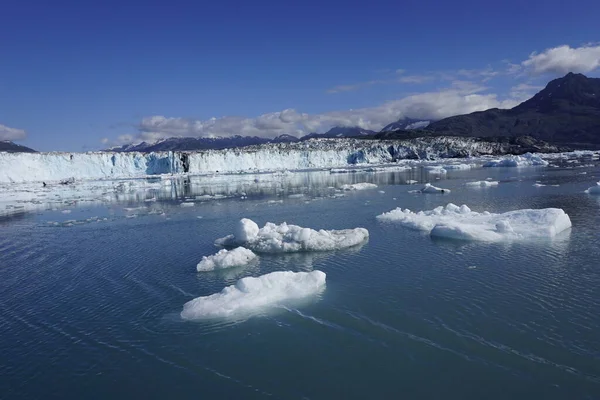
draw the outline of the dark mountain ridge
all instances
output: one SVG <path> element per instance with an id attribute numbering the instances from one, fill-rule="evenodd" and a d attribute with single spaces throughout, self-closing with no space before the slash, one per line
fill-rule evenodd
<path id="1" fill-rule="evenodd" d="M 9 152 L 13 153 L 18 152 L 25 152 L 32 153 L 37 152 L 37 151 L 25 146 L 20 145 L 10 141 L 0 141 L 0 152 Z"/>
<path id="2" fill-rule="evenodd" d="M 588 147 L 592 145 L 600 145 L 600 78 L 589 78 L 581 74 L 570 73 L 565 76 L 552 81 L 541 91 L 528 100 L 509 110 L 492 109 L 484 111 L 450 117 L 430 124 L 426 129 L 436 135 L 444 135 L 478 137 L 510 136 L 529 136 L 538 140 L 575 147 Z"/>

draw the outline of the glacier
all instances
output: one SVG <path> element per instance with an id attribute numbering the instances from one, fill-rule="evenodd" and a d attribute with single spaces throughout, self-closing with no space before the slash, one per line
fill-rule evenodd
<path id="1" fill-rule="evenodd" d="M 432 210 L 422 211 L 416 213 L 407 209 L 397 208 L 389 212 L 377 216 L 378 220 L 398 223 L 409 228 L 428 232 L 433 236 L 464 240 L 481 241 L 493 241 L 542 238 L 551 238 L 572 226 L 569 216 L 561 209 L 556 208 L 515 210 L 503 213 L 477 212 L 473 211 L 466 205 L 458 206 L 450 202 L 445 206 L 439 206 Z"/>
<path id="2" fill-rule="evenodd" d="M 504 143 L 487 142 L 471 138 L 443 137 L 425 137 L 406 140 L 315 139 L 294 143 L 276 143 L 221 150 L 206 150 L 190 152 L 172 151 L 145 153 L 97 152 L 75 153 L 0 153 L 0 183 L 31 182 L 57 182 L 65 179 L 90 180 L 144 177 L 171 174 L 251 173 L 281 170 L 304 170 L 328 168 L 340 168 L 358 165 L 377 165 L 395 163 L 401 160 L 424 160 L 506 154 L 513 149 Z"/>
<path id="3" fill-rule="evenodd" d="M 369 233 L 367 229 L 361 228 L 338 230 L 315 230 L 285 223 L 278 225 L 268 222 L 261 228 L 252 220 L 244 218 L 239 221 L 234 234 L 216 240 L 215 245 L 227 247 L 241 245 L 258 253 L 280 253 L 306 251 L 327 251 L 343 249 L 363 243 L 368 239 Z"/>
<path id="4" fill-rule="evenodd" d="M 201 320 L 219 318 L 236 318 L 247 317 L 264 310 L 292 300 L 296 300 L 319 294 L 325 289 L 326 279 L 326 274 L 318 270 L 308 272 L 277 271 L 257 277 L 246 277 L 239 280 L 236 284 L 224 288 L 221 292 L 208 296 L 198 297 L 184 304 L 181 316 L 183 320 Z"/>

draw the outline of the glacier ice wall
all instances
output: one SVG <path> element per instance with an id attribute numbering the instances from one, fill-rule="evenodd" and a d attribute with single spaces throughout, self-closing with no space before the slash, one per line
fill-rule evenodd
<path id="1" fill-rule="evenodd" d="M 436 137 L 405 140 L 391 140 L 319 139 L 296 143 L 282 143 L 221 150 L 208 150 L 189 152 L 176 151 L 148 153 L 93 152 L 83 153 L 0 153 L 0 182 L 56 181 L 73 177 L 77 179 L 106 179 L 142 177 L 150 175 L 189 173 L 194 174 L 253 172 L 288 169 L 293 170 L 342 167 L 359 164 L 381 164 L 395 162 L 401 159 L 429 159 L 499 154 L 506 154 L 509 150 L 505 144 L 484 142 L 468 138 Z"/>

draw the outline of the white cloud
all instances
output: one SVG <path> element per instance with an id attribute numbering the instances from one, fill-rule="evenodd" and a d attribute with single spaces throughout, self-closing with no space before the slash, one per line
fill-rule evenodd
<path id="1" fill-rule="evenodd" d="M 15 141 L 25 139 L 27 135 L 27 133 L 25 130 L 13 128 L 0 124 L 0 140 L 9 141 Z"/>
<path id="2" fill-rule="evenodd" d="M 138 136 L 126 135 L 120 136 L 117 143 L 122 144 L 137 141 L 152 141 L 167 137 L 177 136 L 184 137 L 226 137 L 235 135 L 248 136 L 256 136 L 272 138 L 284 134 L 299 136 L 314 132 L 324 132 L 335 126 L 358 126 L 364 129 L 379 130 L 386 125 L 400 118 L 405 117 L 428 120 L 436 120 L 450 116 L 484 110 L 490 108 L 511 108 L 521 101 L 517 98 L 499 99 L 496 94 L 484 93 L 485 87 L 469 81 L 454 81 L 452 86 L 437 92 L 428 92 L 411 95 L 401 99 L 387 102 L 379 106 L 314 114 L 301 113 L 293 109 L 288 109 L 278 112 L 267 113 L 254 118 L 233 117 L 229 116 L 204 120 L 155 116 L 144 118 L 139 125 L 139 132 Z"/>
<path id="3" fill-rule="evenodd" d="M 548 49 L 541 53 L 532 53 L 529 58 L 521 63 L 521 66 L 534 75 L 539 75 L 548 73 L 557 74 L 565 74 L 569 72 L 574 72 L 585 73 L 590 72 L 600 67 L 600 45 L 594 45 L 572 48 L 566 44 L 558 47 Z"/>
<path id="4" fill-rule="evenodd" d="M 397 80 L 401 83 L 416 84 L 420 84 L 431 81 L 435 79 L 435 77 L 426 75 L 406 75 L 408 76 L 403 76 Z"/>

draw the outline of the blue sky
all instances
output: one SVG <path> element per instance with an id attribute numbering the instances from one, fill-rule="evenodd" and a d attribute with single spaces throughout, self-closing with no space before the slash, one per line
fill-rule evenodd
<path id="1" fill-rule="evenodd" d="M 213 2 L 111 2 L 7 0 L 3 2 L 0 29 L 0 139 L 13 139 L 39 150 L 77 151 L 99 149 L 113 144 L 175 136 L 220 136 L 248 134 L 272 137 L 284 133 L 299 135 L 313 131 L 324 131 L 335 125 L 358 125 L 375 130 L 403 116 L 431 119 L 497 106 L 510 107 L 539 90 L 547 81 L 573 71 L 597 77 L 600 64 L 600 34 L 597 21 L 600 10 L 599 1 L 581 1 L 574 5 L 560 1 L 508 1 L 491 4 L 479 1 L 427 1 L 334 3 L 310 2 Z"/>

